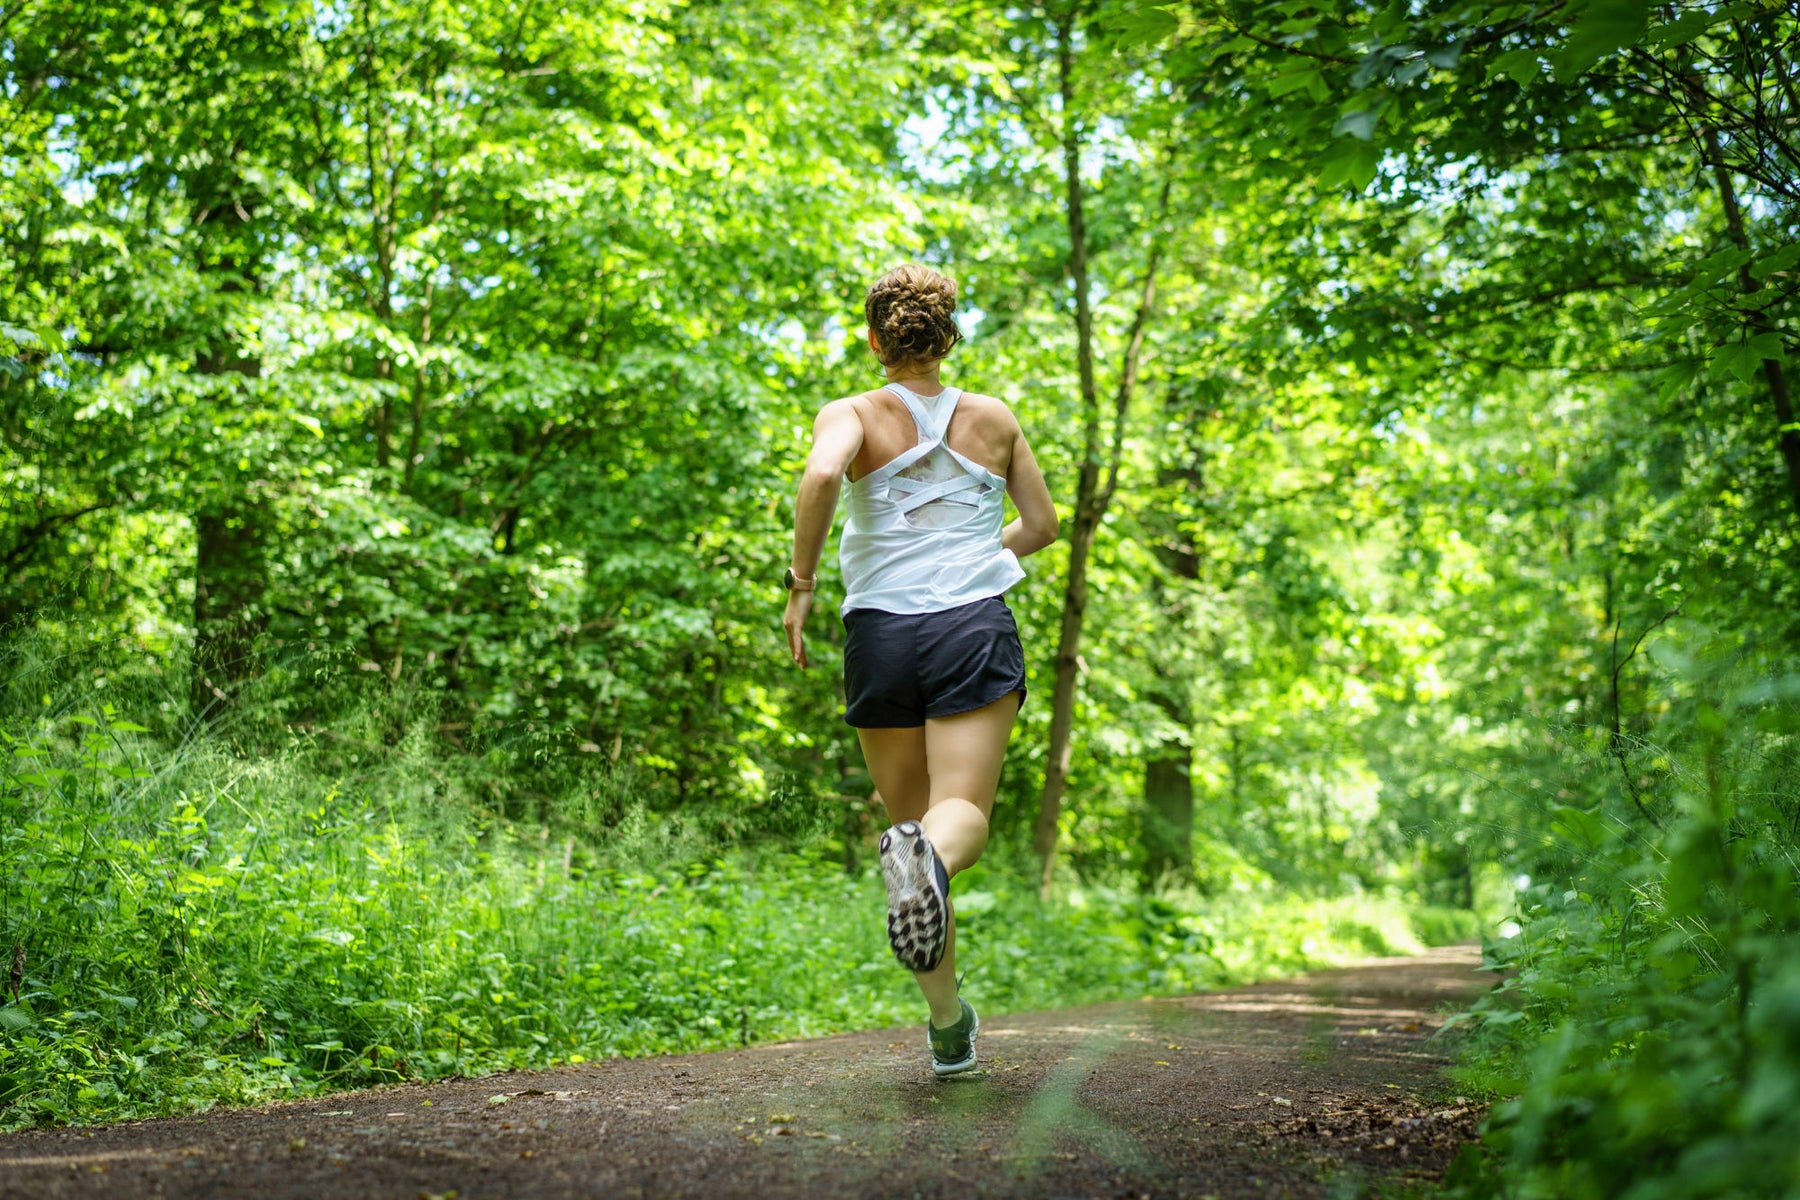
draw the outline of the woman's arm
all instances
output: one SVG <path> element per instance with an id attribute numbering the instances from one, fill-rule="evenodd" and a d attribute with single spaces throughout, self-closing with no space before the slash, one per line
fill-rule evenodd
<path id="1" fill-rule="evenodd" d="M 1019 515 L 1002 530 L 1002 544 L 1018 557 L 1023 558 L 1053 543 L 1058 535 L 1059 521 L 1048 486 L 1023 433 L 1015 422 L 1014 443 L 1007 476 L 1007 491 Z"/>
<path id="2" fill-rule="evenodd" d="M 844 474 L 862 446 L 863 426 L 850 400 L 836 400 L 825 406 L 815 421 L 812 446 L 801 478 L 795 508 L 795 526 L 791 570 L 800 581 L 816 581 L 818 565 L 830 530 Z M 803 668 L 808 665 L 802 634 L 804 621 L 811 608 L 813 590 L 790 590 L 783 622 L 794 661 Z"/>

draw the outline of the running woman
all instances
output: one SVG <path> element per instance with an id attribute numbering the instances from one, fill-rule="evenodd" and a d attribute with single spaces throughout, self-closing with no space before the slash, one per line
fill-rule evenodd
<path id="1" fill-rule="evenodd" d="M 1052 498 L 1018 422 L 1002 400 L 942 384 L 939 365 L 961 338 L 954 317 L 956 283 L 928 267 L 907 263 L 873 284 L 864 302 L 871 350 L 885 371 L 885 387 L 828 403 L 819 413 L 798 495 L 784 626 L 795 663 L 808 666 L 802 631 L 813 600 L 817 569 L 847 476 L 849 517 L 839 543 L 844 598 L 846 722 L 856 728 L 868 768 L 892 823 L 878 841 L 888 894 L 887 932 L 895 957 L 914 974 L 929 1007 L 928 1038 L 935 1074 L 953 1075 L 975 1067 L 978 1016 L 958 992 L 949 881 L 978 860 L 984 849 L 1007 741 L 1025 694 L 1024 659 L 1016 624 L 1002 594 L 1025 577 L 1018 560 L 1054 542 L 1059 525 Z M 1004 522 L 1006 496 L 1011 497 L 1019 517 Z"/>

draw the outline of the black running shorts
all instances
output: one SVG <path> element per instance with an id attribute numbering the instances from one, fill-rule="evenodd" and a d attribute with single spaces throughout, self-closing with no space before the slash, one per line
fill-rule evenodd
<path id="1" fill-rule="evenodd" d="M 1025 686 L 1024 656 L 1015 620 L 1003 597 L 996 596 L 943 611 L 919 614 L 896 614 L 870 609 L 854 609 L 843 617 L 847 632 L 844 656 L 847 724 L 859 728 L 920 727 L 926 719 L 949 716 L 981 708 L 1017 690 L 1023 705 Z"/>

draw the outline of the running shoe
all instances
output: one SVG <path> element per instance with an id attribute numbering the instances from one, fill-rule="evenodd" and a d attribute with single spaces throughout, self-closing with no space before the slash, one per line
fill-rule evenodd
<path id="1" fill-rule="evenodd" d="M 961 1017 L 948 1028 L 940 1028 L 928 1022 L 928 1037 L 934 1073 L 941 1078 L 971 1070 L 976 1066 L 977 1058 L 975 1045 L 979 1030 L 979 1020 L 971 1005 L 959 997 Z"/>
<path id="2" fill-rule="evenodd" d="M 879 843 L 883 872 L 888 894 L 887 929 L 891 948 L 899 962 L 910 970 L 922 973 L 936 968 L 943 958 L 949 929 L 948 876 L 919 823 L 905 820 L 883 833 Z"/>

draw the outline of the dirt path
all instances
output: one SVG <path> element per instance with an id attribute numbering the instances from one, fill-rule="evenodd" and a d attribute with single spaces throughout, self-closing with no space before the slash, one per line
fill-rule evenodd
<path id="1" fill-rule="evenodd" d="M 758 1197 L 1294 1197 L 1355 1195 L 1355 1184 L 1436 1179 L 1479 1117 L 1440 1077 L 1441 1049 L 1425 1040 L 1451 1005 L 1486 987 L 1473 950 L 1458 947 L 1275 983 L 1182 998 L 1129 1002 L 984 1020 L 982 1074 L 938 1083 L 929 1073 L 922 1028 L 895 1029 L 722 1053 L 603 1062 L 552 1071 L 393 1087 L 207 1116 L 0 1136 L 0 1196 L 291 1197 Z"/>

